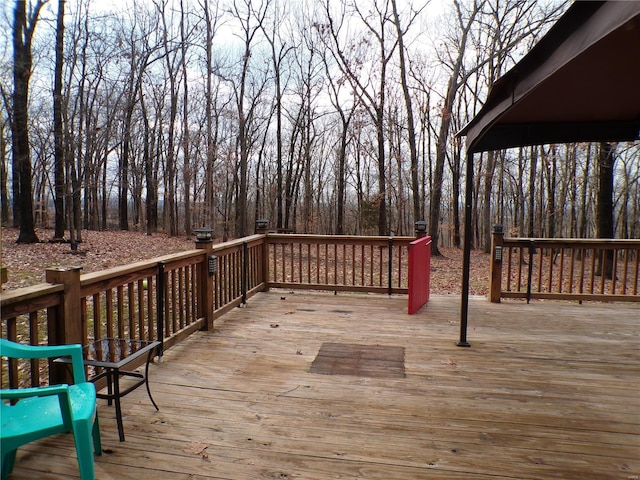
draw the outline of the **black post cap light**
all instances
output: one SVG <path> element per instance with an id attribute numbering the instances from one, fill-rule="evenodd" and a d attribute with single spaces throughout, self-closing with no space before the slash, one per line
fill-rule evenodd
<path id="1" fill-rule="evenodd" d="M 256 230 L 259 231 L 264 231 L 268 229 L 269 220 L 267 219 L 260 219 L 256 220 Z"/>
<path id="2" fill-rule="evenodd" d="M 213 229 L 208 227 L 201 227 L 203 228 L 198 228 L 194 230 L 195 235 L 196 237 L 196 241 L 200 243 L 210 242 L 212 241 L 212 237 Z"/>

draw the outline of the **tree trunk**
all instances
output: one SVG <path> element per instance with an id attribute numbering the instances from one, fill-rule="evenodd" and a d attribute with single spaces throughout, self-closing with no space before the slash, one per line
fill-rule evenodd
<path id="1" fill-rule="evenodd" d="M 454 153 L 454 157 L 452 160 L 452 196 L 451 200 L 453 212 L 453 246 L 457 248 L 461 248 L 461 234 L 459 201 L 461 193 L 460 189 L 461 173 L 461 150 L 459 146 L 457 146 Z"/>
<path id="2" fill-rule="evenodd" d="M 340 144 L 338 152 L 337 198 L 336 233 L 338 235 L 344 235 L 344 215 L 345 193 L 345 169 L 348 128 L 349 120 L 345 118 L 344 114 L 341 114 L 342 122 L 342 126 L 340 140 Z"/>
<path id="3" fill-rule="evenodd" d="M 101 203 L 101 230 L 107 230 L 108 200 L 107 170 L 107 156 L 106 152 L 103 161 L 102 168 L 101 175 L 102 173 L 101 182 L 101 190 L 102 194 Z"/>
<path id="4" fill-rule="evenodd" d="M 8 186 L 7 152 L 7 143 L 5 135 L 5 128 L 7 124 L 3 123 L 0 127 L 0 226 L 4 227 L 9 224 L 9 209 Z"/>
<path id="5" fill-rule="evenodd" d="M 547 177 L 548 183 L 547 202 L 548 238 L 555 238 L 556 234 L 556 214 L 555 193 L 556 187 L 557 165 L 557 157 L 555 145 L 552 145 L 550 153 L 551 155 L 551 161 L 547 163 L 547 170 L 548 174 Z"/>
<path id="6" fill-rule="evenodd" d="M 14 120 L 12 124 L 13 156 L 15 160 L 14 181 L 19 183 L 19 196 L 14 198 L 14 202 L 19 204 L 20 228 L 17 243 L 37 243 L 39 240 L 35 232 L 33 213 L 32 174 L 28 129 L 28 104 L 29 84 L 32 68 L 32 56 L 31 49 L 32 39 L 38 16 L 43 3 L 39 0 L 33 8 L 27 22 L 26 0 L 16 0 L 13 30 L 14 64 L 13 72 L 14 76 L 13 109 Z"/>
<path id="7" fill-rule="evenodd" d="M 276 100 L 276 181 L 277 212 L 276 227 L 279 229 L 283 227 L 283 164 L 282 159 L 283 151 L 282 128 L 282 92 L 280 71 L 277 67 L 275 74 Z M 275 50 L 273 54 L 275 64 Z"/>
<path id="8" fill-rule="evenodd" d="M 491 253 L 491 233 L 492 229 L 491 224 L 491 196 L 493 185 L 493 179 L 495 170 L 496 158 L 496 152 L 491 151 L 487 153 L 487 161 L 485 167 L 486 168 L 484 178 L 483 215 L 483 226 L 482 230 L 484 237 L 483 249 L 484 253 Z"/>
<path id="9" fill-rule="evenodd" d="M 535 204 L 536 182 L 537 158 L 538 146 L 532 146 L 530 150 L 530 161 L 531 163 L 529 181 L 529 194 L 528 217 L 528 224 L 527 237 L 531 238 L 535 236 Z"/>
<path id="10" fill-rule="evenodd" d="M 378 145 L 378 156 L 377 158 L 378 170 L 378 235 L 383 236 L 389 234 L 387 226 L 386 177 L 386 167 L 385 146 L 383 100 L 381 100 L 381 104 L 377 109 L 377 118 L 376 125 Z"/>
<path id="11" fill-rule="evenodd" d="M 130 104 L 128 105 L 125 119 L 124 130 L 124 140 L 119 163 L 118 176 L 119 177 L 118 196 L 119 230 L 129 230 L 128 213 L 128 201 L 129 179 L 128 175 L 129 169 L 129 160 L 131 141 L 131 130 L 134 105 L 134 101 L 133 97 L 128 100 Z"/>
<path id="12" fill-rule="evenodd" d="M 16 156 L 15 147 L 11 147 L 14 148 L 11 162 L 12 178 L 12 227 L 16 228 L 20 228 L 21 212 L 19 199 L 21 198 L 20 189 L 20 180 L 19 176 L 20 166 L 20 159 Z M 15 126 L 14 125 L 15 121 L 11 121 L 11 127 L 13 133 Z"/>
<path id="13" fill-rule="evenodd" d="M 214 96 L 212 83 L 213 79 L 214 60 L 213 51 L 213 41 L 217 25 L 218 17 L 217 13 L 212 16 L 209 7 L 211 3 L 205 0 L 200 3 L 204 11 L 205 24 L 206 34 L 205 33 L 206 71 L 205 102 L 206 130 L 206 156 L 204 188 L 205 195 L 204 218 L 202 225 L 214 228 L 216 224 L 214 175 L 214 164 L 216 156 L 217 138 L 217 118 L 214 126 L 212 107 L 217 100 Z M 216 10 L 219 7 L 215 5 Z"/>
<path id="14" fill-rule="evenodd" d="M 146 224 L 146 230 L 147 236 L 157 232 L 157 216 L 158 196 L 157 187 L 154 181 L 154 170 L 152 157 L 152 153 L 154 144 L 153 133 L 151 132 L 146 104 L 143 97 L 141 101 L 142 119 L 144 127 L 144 134 L 143 159 L 146 189 L 146 204 L 145 208 Z"/>
<path id="15" fill-rule="evenodd" d="M 598 238 L 613 238 L 614 234 L 614 206 L 613 204 L 614 166 L 615 159 L 614 154 L 614 149 L 610 143 L 600 143 L 600 149 L 598 158 L 599 176 L 598 174 L 599 184 L 597 203 L 597 222 Z M 607 250 L 604 255 L 599 255 L 599 259 L 601 263 L 604 261 L 605 265 L 600 264 L 597 269 L 597 274 L 604 275 L 611 280 L 613 269 L 613 250 Z"/>
<path id="16" fill-rule="evenodd" d="M 524 148 L 520 146 L 518 154 L 518 172 L 516 190 L 516 198 L 515 202 L 517 206 L 517 212 L 514 216 L 515 222 L 516 222 L 515 227 L 517 227 L 517 236 L 523 235 L 524 231 L 525 200 L 524 179 L 525 161 Z"/>
<path id="17" fill-rule="evenodd" d="M 185 234 L 190 235 L 192 230 L 191 193 L 191 186 L 192 174 L 191 170 L 189 120 L 189 101 L 187 57 L 187 45 L 189 40 L 186 34 L 185 27 L 185 18 L 184 1 L 180 0 L 180 6 L 181 16 L 180 25 L 181 47 L 181 62 L 183 73 L 184 86 L 183 89 L 183 139 L 182 143 L 183 151 L 183 173 L 184 195 L 183 201 L 184 205 L 184 228 Z"/>
<path id="18" fill-rule="evenodd" d="M 65 182 L 64 169 L 65 162 L 64 153 L 63 121 L 62 114 L 62 80 L 64 36 L 64 14 L 65 0 L 59 0 L 58 4 L 56 38 L 55 57 L 54 90 L 53 94 L 54 138 L 54 176 L 55 180 L 54 199 L 55 212 L 54 231 L 54 241 L 63 241 L 65 230 L 64 195 Z"/>
<path id="19" fill-rule="evenodd" d="M 588 213 L 587 202 L 589 186 L 589 174 L 590 170 L 592 146 L 588 143 L 585 161 L 581 193 L 581 206 L 580 217 L 578 227 L 578 238 L 586 238 L 587 234 L 587 221 Z"/>

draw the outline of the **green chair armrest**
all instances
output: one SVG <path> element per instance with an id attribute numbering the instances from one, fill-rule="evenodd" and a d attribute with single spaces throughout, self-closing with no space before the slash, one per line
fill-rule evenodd
<path id="1" fill-rule="evenodd" d="M 32 359 L 41 358 L 71 357 L 73 373 L 74 383 L 81 383 L 86 381 L 83 359 L 82 346 L 78 344 L 66 345 L 44 346 L 35 346 L 16 343 L 0 338 L 0 355 L 12 358 Z"/>
<path id="2" fill-rule="evenodd" d="M 27 388 L 15 389 L 8 389 L 0 390 L 0 399 L 16 400 L 33 397 L 41 397 L 55 395 L 68 395 L 68 384 L 61 384 L 57 385 L 42 387 Z"/>
<path id="3" fill-rule="evenodd" d="M 65 425 L 71 425 L 71 408 L 69 396 L 69 386 L 65 384 L 49 386 L 18 389 L 10 389 L 0 390 L 0 399 L 19 400 L 28 399 L 26 398 L 57 396 L 62 417 Z M 35 410 L 33 415 L 38 415 Z"/>

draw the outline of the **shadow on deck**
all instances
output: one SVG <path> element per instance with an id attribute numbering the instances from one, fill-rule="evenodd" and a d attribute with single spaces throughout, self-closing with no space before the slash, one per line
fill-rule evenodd
<path id="1" fill-rule="evenodd" d="M 485 298 L 471 298 L 469 313 L 469 349 L 455 347 L 459 329 L 459 297 L 437 295 L 413 317 L 406 314 L 406 296 L 338 295 L 275 291 L 256 295 L 244 309 L 237 308 L 216 323 L 216 332 L 198 332 L 166 352 L 162 363 L 151 366 L 151 388 L 161 411 L 155 412 L 142 388 L 123 399 L 126 442 L 119 444 L 113 409 L 101 401 L 99 409 L 106 453 L 96 460 L 97 479 L 319 479 L 342 478 L 393 479 L 640 479 L 640 304 L 607 305 L 548 302 L 490 304 Z M 71 436 L 62 435 L 20 449 L 12 479 L 78 477 Z M 349 345 L 347 356 L 334 362 L 364 365 L 364 369 L 311 373 L 311 367 L 323 345 Z M 404 375 L 390 375 L 381 352 L 393 354 L 393 369 L 403 360 Z"/>

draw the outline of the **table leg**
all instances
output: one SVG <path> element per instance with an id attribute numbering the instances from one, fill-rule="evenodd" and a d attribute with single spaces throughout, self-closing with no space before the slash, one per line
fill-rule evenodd
<path id="1" fill-rule="evenodd" d="M 149 380 L 149 366 L 154 350 L 155 349 L 151 349 L 148 354 L 147 360 L 145 368 L 145 382 L 148 395 L 153 405 L 158 412 L 159 408 L 153 398 L 150 390 L 149 383 L 148 378 Z"/>
<path id="2" fill-rule="evenodd" d="M 116 369 L 111 372 L 115 375 L 113 384 L 114 388 L 114 398 L 115 402 L 116 418 L 120 442 L 125 441 L 122 418 L 121 406 L 120 399 L 120 394 L 119 381 L 120 375 L 118 369 Z"/>
<path id="3" fill-rule="evenodd" d="M 113 385 L 112 383 L 113 381 L 112 375 L 113 373 L 111 369 L 106 369 L 107 387 L 107 391 L 108 393 L 107 402 L 110 407 L 112 405 Z"/>

